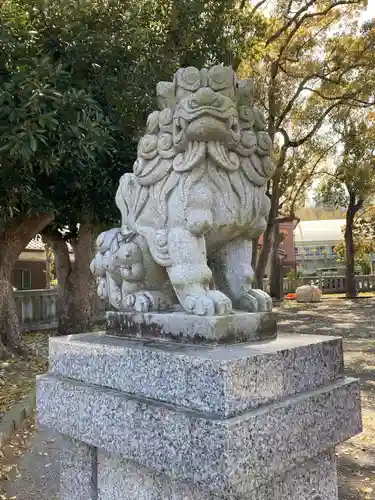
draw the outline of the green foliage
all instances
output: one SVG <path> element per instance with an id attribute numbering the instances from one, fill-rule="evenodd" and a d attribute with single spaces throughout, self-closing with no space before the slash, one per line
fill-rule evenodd
<path id="1" fill-rule="evenodd" d="M 332 115 L 332 127 L 340 138 L 341 147 L 335 159 L 334 169 L 332 173 L 324 177 L 316 192 L 315 199 L 316 203 L 326 208 L 344 208 L 351 211 L 353 215 L 358 212 L 366 201 L 375 193 L 375 163 L 374 159 L 375 145 L 375 123 L 372 117 L 372 113 L 365 110 L 352 110 L 344 109 Z"/>
<path id="2" fill-rule="evenodd" d="M 286 278 L 291 281 L 295 281 L 300 280 L 303 278 L 303 274 L 300 270 L 292 269 L 286 274 Z"/>
<path id="3" fill-rule="evenodd" d="M 355 222 L 355 232 L 358 237 L 365 240 L 371 240 L 375 242 L 375 205 L 369 204 L 364 210 L 357 215 Z"/>
<path id="4" fill-rule="evenodd" d="M 355 253 L 354 257 L 356 266 L 359 266 L 362 274 L 370 274 L 372 269 L 371 268 L 371 258 L 370 254 L 375 252 L 375 243 L 372 241 L 364 240 L 360 239 L 358 235 L 355 235 L 354 239 Z M 346 251 L 345 242 L 343 241 L 334 248 L 334 251 L 337 257 L 337 262 L 342 263 L 346 263 Z"/>
<path id="5" fill-rule="evenodd" d="M 0 174 L 0 216 L 3 222 L 8 218 L 37 211 L 54 212 L 57 226 L 68 226 L 75 230 L 82 217 L 88 218 L 95 224 L 113 224 L 118 215 L 114 202 L 114 196 L 120 176 L 131 169 L 136 155 L 136 144 L 148 113 L 153 107 L 156 82 L 169 79 L 180 64 L 203 66 L 224 61 L 235 63 L 245 52 L 256 57 L 259 37 L 265 26 L 260 15 L 250 18 L 248 9 L 231 0 L 210 1 L 194 0 L 170 1 L 136 0 L 4 0 L 0 13 L 0 159 L 2 168 Z"/>
<path id="6" fill-rule="evenodd" d="M 329 176 L 319 185 L 314 194 L 314 201 L 316 206 L 324 208 L 330 210 L 335 209 L 346 208 L 348 201 L 348 194 L 347 190 L 345 186 L 337 177 Z"/>
<path id="7" fill-rule="evenodd" d="M 299 220 L 303 221 L 312 220 L 330 220 L 341 219 L 345 217 L 345 212 L 341 209 L 329 209 L 318 207 L 304 207 L 296 209 L 296 216 Z"/>
<path id="8" fill-rule="evenodd" d="M 375 252 L 375 207 L 372 204 L 356 214 L 353 225 L 353 234 L 355 253 L 355 264 L 360 267 L 362 274 L 368 274 L 372 271 L 371 258 L 371 254 Z M 337 245 L 334 249 L 338 262 L 346 262 L 346 250 L 344 241 Z"/>
<path id="9" fill-rule="evenodd" d="M 32 26 L 29 16 L 23 3 L 4 1 L 0 13 L 1 37 L 0 68 L 0 219 L 3 224 L 10 217 L 29 214 L 31 212 L 51 211 L 53 207 L 50 195 L 49 176 L 53 171 L 72 168 L 76 165 L 82 165 L 98 154 L 105 145 L 108 135 L 108 122 L 103 117 L 98 105 L 89 93 L 70 85 L 69 75 L 59 63 L 54 61 L 41 51 L 40 42 Z"/>

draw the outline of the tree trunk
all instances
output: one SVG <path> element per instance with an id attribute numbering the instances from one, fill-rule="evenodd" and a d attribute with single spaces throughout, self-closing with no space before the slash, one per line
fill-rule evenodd
<path id="1" fill-rule="evenodd" d="M 57 281 L 58 299 L 57 307 L 58 321 L 58 334 L 63 335 L 79 333 L 88 331 L 92 328 L 95 317 L 95 308 L 96 286 L 95 278 L 92 274 L 89 267 L 91 261 L 94 255 L 94 245 L 95 239 L 92 226 L 87 222 L 82 222 L 80 226 L 78 237 L 71 242 L 74 254 L 74 263 L 70 260 L 67 242 L 62 239 L 61 233 L 55 232 L 44 235 L 45 240 L 50 244 L 54 252 Z"/>
<path id="2" fill-rule="evenodd" d="M 27 350 L 23 344 L 18 317 L 16 312 L 16 308 L 13 296 L 12 275 L 13 268 L 21 253 L 32 239 L 47 225 L 52 221 L 52 216 L 44 214 L 38 216 L 23 218 L 14 218 L 5 225 L 0 235 L 0 357 L 4 357 L 12 351 L 26 354 Z"/>
<path id="3" fill-rule="evenodd" d="M 263 237 L 262 247 L 259 256 L 255 275 L 258 286 L 262 288 L 263 279 L 266 269 L 271 251 L 274 244 L 273 239 L 276 224 L 278 226 L 277 220 L 279 211 L 280 195 L 280 182 L 282 173 L 282 169 L 284 165 L 288 148 L 288 144 L 286 142 L 281 149 L 279 159 L 278 159 L 276 171 L 272 180 L 272 187 L 270 200 L 271 204 L 270 210 L 267 221 L 267 225 Z M 274 133 L 272 136 L 272 125 L 269 133 L 272 140 L 274 140 Z"/>
<path id="4" fill-rule="evenodd" d="M 256 269 L 258 254 L 258 252 L 259 238 L 256 238 L 252 240 L 252 246 L 253 250 L 252 255 L 252 259 L 251 266 L 254 271 Z"/>
<path id="5" fill-rule="evenodd" d="M 267 226 L 265 231 L 263 235 L 263 239 L 261 249 L 259 253 L 255 275 L 255 279 L 258 287 L 262 289 L 264 275 L 265 275 L 268 262 L 272 247 L 274 244 L 273 240 L 274 232 L 275 225 L 277 222 L 279 199 L 276 193 L 273 190 L 271 200 L 271 207 L 267 222 Z"/>
<path id="6" fill-rule="evenodd" d="M 355 248 L 353 236 L 353 227 L 355 215 L 361 207 L 364 202 L 360 201 L 356 204 L 355 194 L 350 193 L 349 198 L 349 203 L 346 215 L 345 240 L 346 252 L 346 298 L 356 298 L 358 294 L 357 286 L 355 276 Z"/>
<path id="7" fill-rule="evenodd" d="M 49 289 L 51 288 L 52 274 L 51 270 L 52 266 L 52 250 L 50 246 L 46 244 L 45 243 L 46 261 L 46 288 Z"/>
<path id="8" fill-rule="evenodd" d="M 279 253 L 280 241 L 280 231 L 279 222 L 275 221 L 273 237 L 273 246 L 271 252 L 270 280 L 270 294 L 272 298 L 280 299 L 283 297 L 282 284 L 282 275 L 281 262 Z"/>

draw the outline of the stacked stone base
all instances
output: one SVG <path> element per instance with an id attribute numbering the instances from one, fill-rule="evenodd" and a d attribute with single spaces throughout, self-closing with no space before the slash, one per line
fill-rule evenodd
<path id="1" fill-rule="evenodd" d="M 256 490 L 250 496 L 225 493 L 218 494 L 185 481 L 181 481 L 151 469 L 139 466 L 118 455 L 111 454 L 103 450 L 97 450 L 78 441 L 67 438 L 64 441 L 65 446 L 62 451 L 61 468 L 61 491 L 60 500 L 82 499 L 93 500 L 115 500 L 119 499 L 134 500 L 142 499 L 153 500 L 205 500 L 247 498 L 274 500 L 326 500 L 337 499 L 337 487 L 336 464 L 334 451 L 327 451 L 301 463 L 266 482 L 262 482 Z"/>
<path id="2" fill-rule="evenodd" d="M 216 347 L 119 339 L 96 333 L 50 340 L 50 373 L 37 379 L 38 419 L 42 425 L 51 427 L 65 436 L 62 456 L 60 500 L 189 500 L 226 499 L 236 500 L 338 500 L 334 446 L 361 431 L 359 382 L 344 377 L 341 339 L 331 337 L 309 336 L 285 336 L 266 342 Z"/>

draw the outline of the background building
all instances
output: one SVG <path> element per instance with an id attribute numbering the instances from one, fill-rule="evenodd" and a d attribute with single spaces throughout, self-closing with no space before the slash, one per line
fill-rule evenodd
<path id="1" fill-rule="evenodd" d="M 294 231 L 295 258 L 297 268 L 303 270 L 305 274 L 314 274 L 319 269 L 327 268 L 329 269 L 342 268 L 343 264 L 338 264 L 334 249 L 344 238 L 343 228 L 345 227 L 345 219 L 335 219 L 333 220 L 324 220 L 302 221 L 297 225 Z"/>
<path id="2" fill-rule="evenodd" d="M 47 257 L 44 244 L 40 236 L 35 238 L 36 239 L 31 240 L 20 256 L 14 267 L 12 275 L 12 284 L 17 290 L 36 289 L 43 289 L 48 287 L 47 278 Z"/>

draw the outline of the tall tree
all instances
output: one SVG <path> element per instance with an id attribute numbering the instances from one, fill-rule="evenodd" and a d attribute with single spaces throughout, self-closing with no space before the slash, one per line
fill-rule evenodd
<path id="1" fill-rule="evenodd" d="M 278 218 L 283 186 L 289 183 L 288 157 L 298 156 L 299 149 L 318 135 L 332 111 L 341 106 L 365 104 L 371 100 L 371 92 L 373 67 L 372 60 L 374 35 L 368 31 L 360 33 L 357 20 L 366 4 L 366 0 L 316 0 L 298 1 L 280 0 L 276 2 L 266 1 L 259 3 L 268 8 L 268 29 L 263 48 L 263 57 L 260 63 L 245 61 L 240 68 L 243 72 L 255 74 L 262 83 L 258 88 L 258 99 L 268 115 L 268 131 L 274 142 L 277 169 L 269 187 L 271 206 L 268 222 L 258 260 L 256 274 L 259 284 L 262 280 L 271 250 L 277 252 Z M 271 268 L 271 284 L 273 274 L 277 274 Z"/>
<path id="2" fill-rule="evenodd" d="M 114 196 L 120 176 L 130 169 L 135 158 L 137 137 L 152 106 L 156 83 L 160 80 L 168 80 L 180 64 L 201 66 L 239 59 L 243 52 L 256 54 L 257 33 L 264 27 L 258 18 L 256 23 L 251 24 L 248 9 L 231 0 L 205 2 L 201 0 L 175 2 L 146 0 L 137 1 L 121 0 L 68 0 L 64 2 L 57 0 L 23 0 L 23 11 L 33 31 L 38 49 L 44 55 L 66 75 L 66 80 L 59 82 L 60 88 L 74 88 L 78 92 L 89 95 L 97 105 L 99 119 L 107 124 L 107 135 L 99 153 L 93 154 L 88 148 L 86 157 L 81 159 L 73 167 L 56 169 L 49 176 L 49 192 L 53 201 L 54 221 L 44 232 L 44 238 L 54 250 L 59 285 L 58 290 L 59 333 L 72 333 L 89 329 L 93 319 L 94 281 L 88 267 L 92 256 L 94 236 L 101 226 L 117 224 L 118 213 L 114 205 Z M 68 243 L 73 250 L 74 260 L 69 258 Z M 79 136 L 79 126 L 71 128 Z M 257 12 L 252 10 L 251 15 L 255 18 Z"/>
<path id="3" fill-rule="evenodd" d="M 60 175 L 95 160 L 102 150 L 110 149 L 110 135 L 111 125 L 101 111 L 100 105 L 89 92 L 71 85 L 70 76 L 60 63 L 45 54 L 25 2 L 5 0 L 0 9 L 0 222 L 0 356 L 5 355 L 9 349 L 24 351 L 17 315 L 12 294 L 11 277 L 12 269 L 20 254 L 30 240 L 53 220 L 55 213 L 53 181 Z"/>
<path id="4" fill-rule="evenodd" d="M 375 193 L 375 162 L 374 158 L 375 148 L 375 125 L 372 121 L 370 112 L 365 114 L 357 112 L 351 115 L 346 113 L 337 115 L 338 121 L 335 126 L 337 130 L 341 132 L 342 148 L 337 161 L 335 170 L 330 178 L 324 181 L 319 190 L 318 198 L 323 204 L 338 207 L 345 203 L 346 213 L 346 221 L 344 238 L 345 242 L 346 279 L 346 294 L 348 298 L 355 298 L 358 294 L 355 279 L 355 259 L 356 251 L 354 234 L 355 228 L 355 219 L 366 203 Z"/>

